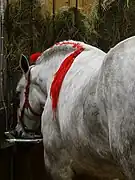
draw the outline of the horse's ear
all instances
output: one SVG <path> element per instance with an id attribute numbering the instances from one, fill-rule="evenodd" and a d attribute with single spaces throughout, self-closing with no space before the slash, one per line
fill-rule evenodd
<path id="1" fill-rule="evenodd" d="M 20 58 L 20 67 L 22 70 L 25 75 L 29 70 L 29 62 L 26 56 L 22 54 Z"/>

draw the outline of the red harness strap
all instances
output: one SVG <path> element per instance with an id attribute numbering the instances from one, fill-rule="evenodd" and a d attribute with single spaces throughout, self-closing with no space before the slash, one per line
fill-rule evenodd
<path id="1" fill-rule="evenodd" d="M 66 58 L 65 59 L 62 63 L 58 70 L 55 74 L 51 87 L 50 91 L 50 95 L 52 98 L 52 108 L 54 112 L 56 111 L 59 95 L 62 84 L 63 81 L 65 76 L 75 59 L 84 49 L 80 44 L 76 43 L 72 43 L 66 42 L 68 43 L 64 42 L 66 43 L 63 42 L 63 43 L 59 45 L 65 44 L 69 44 L 74 45 L 72 46 L 78 48 Z"/>
<path id="2" fill-rule="evenodd" d="M 29 102 L 29 97 L 30 83 L 30 70 L 28 73 L 28 78 L 27 83 L 25 89 L 25 100 L 23 106 L 21 110 L 21 114 L 19 118 L 19 122 L 20 121 L 22 126 L 24 130 L 24 131 L 33 132 L 33 130 L 31 130 L 27 129 L 27 128 L 24 123 L 23 120 L 24 113 L 25 109 L 28 109 L 29 107 L 29 109 L 33 115 L 37 116 L 41 116 L 42 115 L 38 113 L 33 110 Z"/>

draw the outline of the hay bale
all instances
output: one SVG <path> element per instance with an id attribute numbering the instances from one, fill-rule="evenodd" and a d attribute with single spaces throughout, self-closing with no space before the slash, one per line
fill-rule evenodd
<path id="1" fill-rule="evenodd" d="M 92 10 L 91 15 L 92 26 L 93 28 L 92 32 L 96 32 L 95 38 L 97 43 L 96 46 L 107 52 L 108 50 L 122 40 L 129 37 L 133 35 L 135 35 L 135 30 L 134 26 L 135 18 L 135 1 L 133 0 L 127 1 L 129 0 L 97 0 Z"/>
<path id="2" fill-rule="evenodd" d="M 55 42 L 64 40 L 68 40 L 70 39 L 83 41 L 87 43 L 90 42 L 90 39 L 88 35 L 91 28 L 90 25 L 88 17 L 78 9 L 78 11 L 76 8 L 72 7 L 73 8 L 66 7 L 62 7 L 56 14 L 54 21 L 55 26 L 55 30 L 54 35 Z"/>
<path id="3" fill-rule="evenodd" d="M 69 39 L 80 40 L 91 44 L 91 40 L 88 35 L 90 30 L 90 25 L 88 17 L 81 12 L 81 11 L 74 8 L 63 7 L 56 13 L 55 17 L 50 14 L 46 9 L 46 5 L 44 9 L 43 6 L 44 4 L 41 5 L 40 1 L 34 0 L 31 4 L 31 0 L 10 0 L 10 1 L 5 12 L 5 54 L 9 57 L 10 55 L 9 67 L 15 68 L 18 64 L 21 52 L 28 56 L 32 53 L 36 51 L 43 51 L 47 48 L 54 44 L 55 42 Z"/>
<path id="4" fill-rule="evenodd" d="M 28 56 L 33 52 L 38 50 L 42 50 L 43 47 L 46 43 L 46 39 L 45 37 L 49 35 L 49 29 L 48 24 L 50 23 L 50 19 L 51 19 L 48 13 L 46 11 L 46 17 L 41 15 L 40 10 L 41 8 L 37 2 L 31 4 L 31 0 L 20 0 L 18 1 L 12 0 L 7 6 L 5 13 L 5 54 L 6 54 L 8 58 L 10 55 L 9 67 L 15 68 L 18 64 L 19 58 L 20 58 L 20 54 L 23 53 L 27 55 Z"/>
<path id="5" fill-rule="evenodd" d="M 47 11 L 46 6 L 41 8 L 41 4 L 39 1 L 35 0 L 31 3 L 31 0 L 11 0 L 6 10 L 5 15 L 5 54 L 9 57 L 10 55 L 9 67 L 15 68 L 18 64 L 19 59 L 21 52 L 28 56 L 32 53 L 36 51 L 43 51 L 55 43 L 59 41 L 71 39 L 76 40 L 83 41 L 87 43 L 98 47 L 107 52 L 109 49 L 120 41 L 126 38 L 135 34 L 134 26 L 135 16 L 135 1 L 131 0 L 128 3 L 128 0 L 123 1 L 121 0 L 96 0 L 92 7 L 91 11 L 89 15 L 85 15 L 81 10 L 73 8 L 65 7 L 62 8 L 53 16 Z"/>

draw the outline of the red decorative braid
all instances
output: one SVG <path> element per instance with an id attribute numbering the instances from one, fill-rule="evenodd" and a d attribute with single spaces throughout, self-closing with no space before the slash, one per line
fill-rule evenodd
<path id="1" fill-rule="evenodd" d="M 74 61 L 74 60 L 84 49 L 81 45 L 77 43 L 67 42 L 61 42 L 63 43 L 58 43 L 55 45 L 71 44 L 74 48 L 78 48 L 66 58 L 65 59 L 60 66 L 58 70 L 55 74 L 51 87 L 50 91 L 50 95 L 52 98 L 52 108 L 54 112 L 56 111 L 59 95 L 62 84 L 63 81 L 66 74 Z"/>

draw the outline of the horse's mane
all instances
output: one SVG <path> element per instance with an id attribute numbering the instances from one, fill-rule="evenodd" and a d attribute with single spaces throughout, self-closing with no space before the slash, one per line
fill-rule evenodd
<path id="1" fill-rule="evenodd" d="M 73 44 L 78 44 L 84 48 L 85 50 L 89 50 L 94 46 L 91 46 L 87 44 L 84 44 L 86 43 L 79 41 L 70 40 L 66 41 L 62 41 L 55 44 L 51 47 L 44 51 L 41 56 L 37 59 L 36 64 L 40 64 L 41 63 L 44 61 L 48 61 L 52 55 L 53 57 L 54 55 L 55 54 L 59 52 L 67 52 L 71 50 L 75 50 L 75 47 L 73 47 Z"/>

